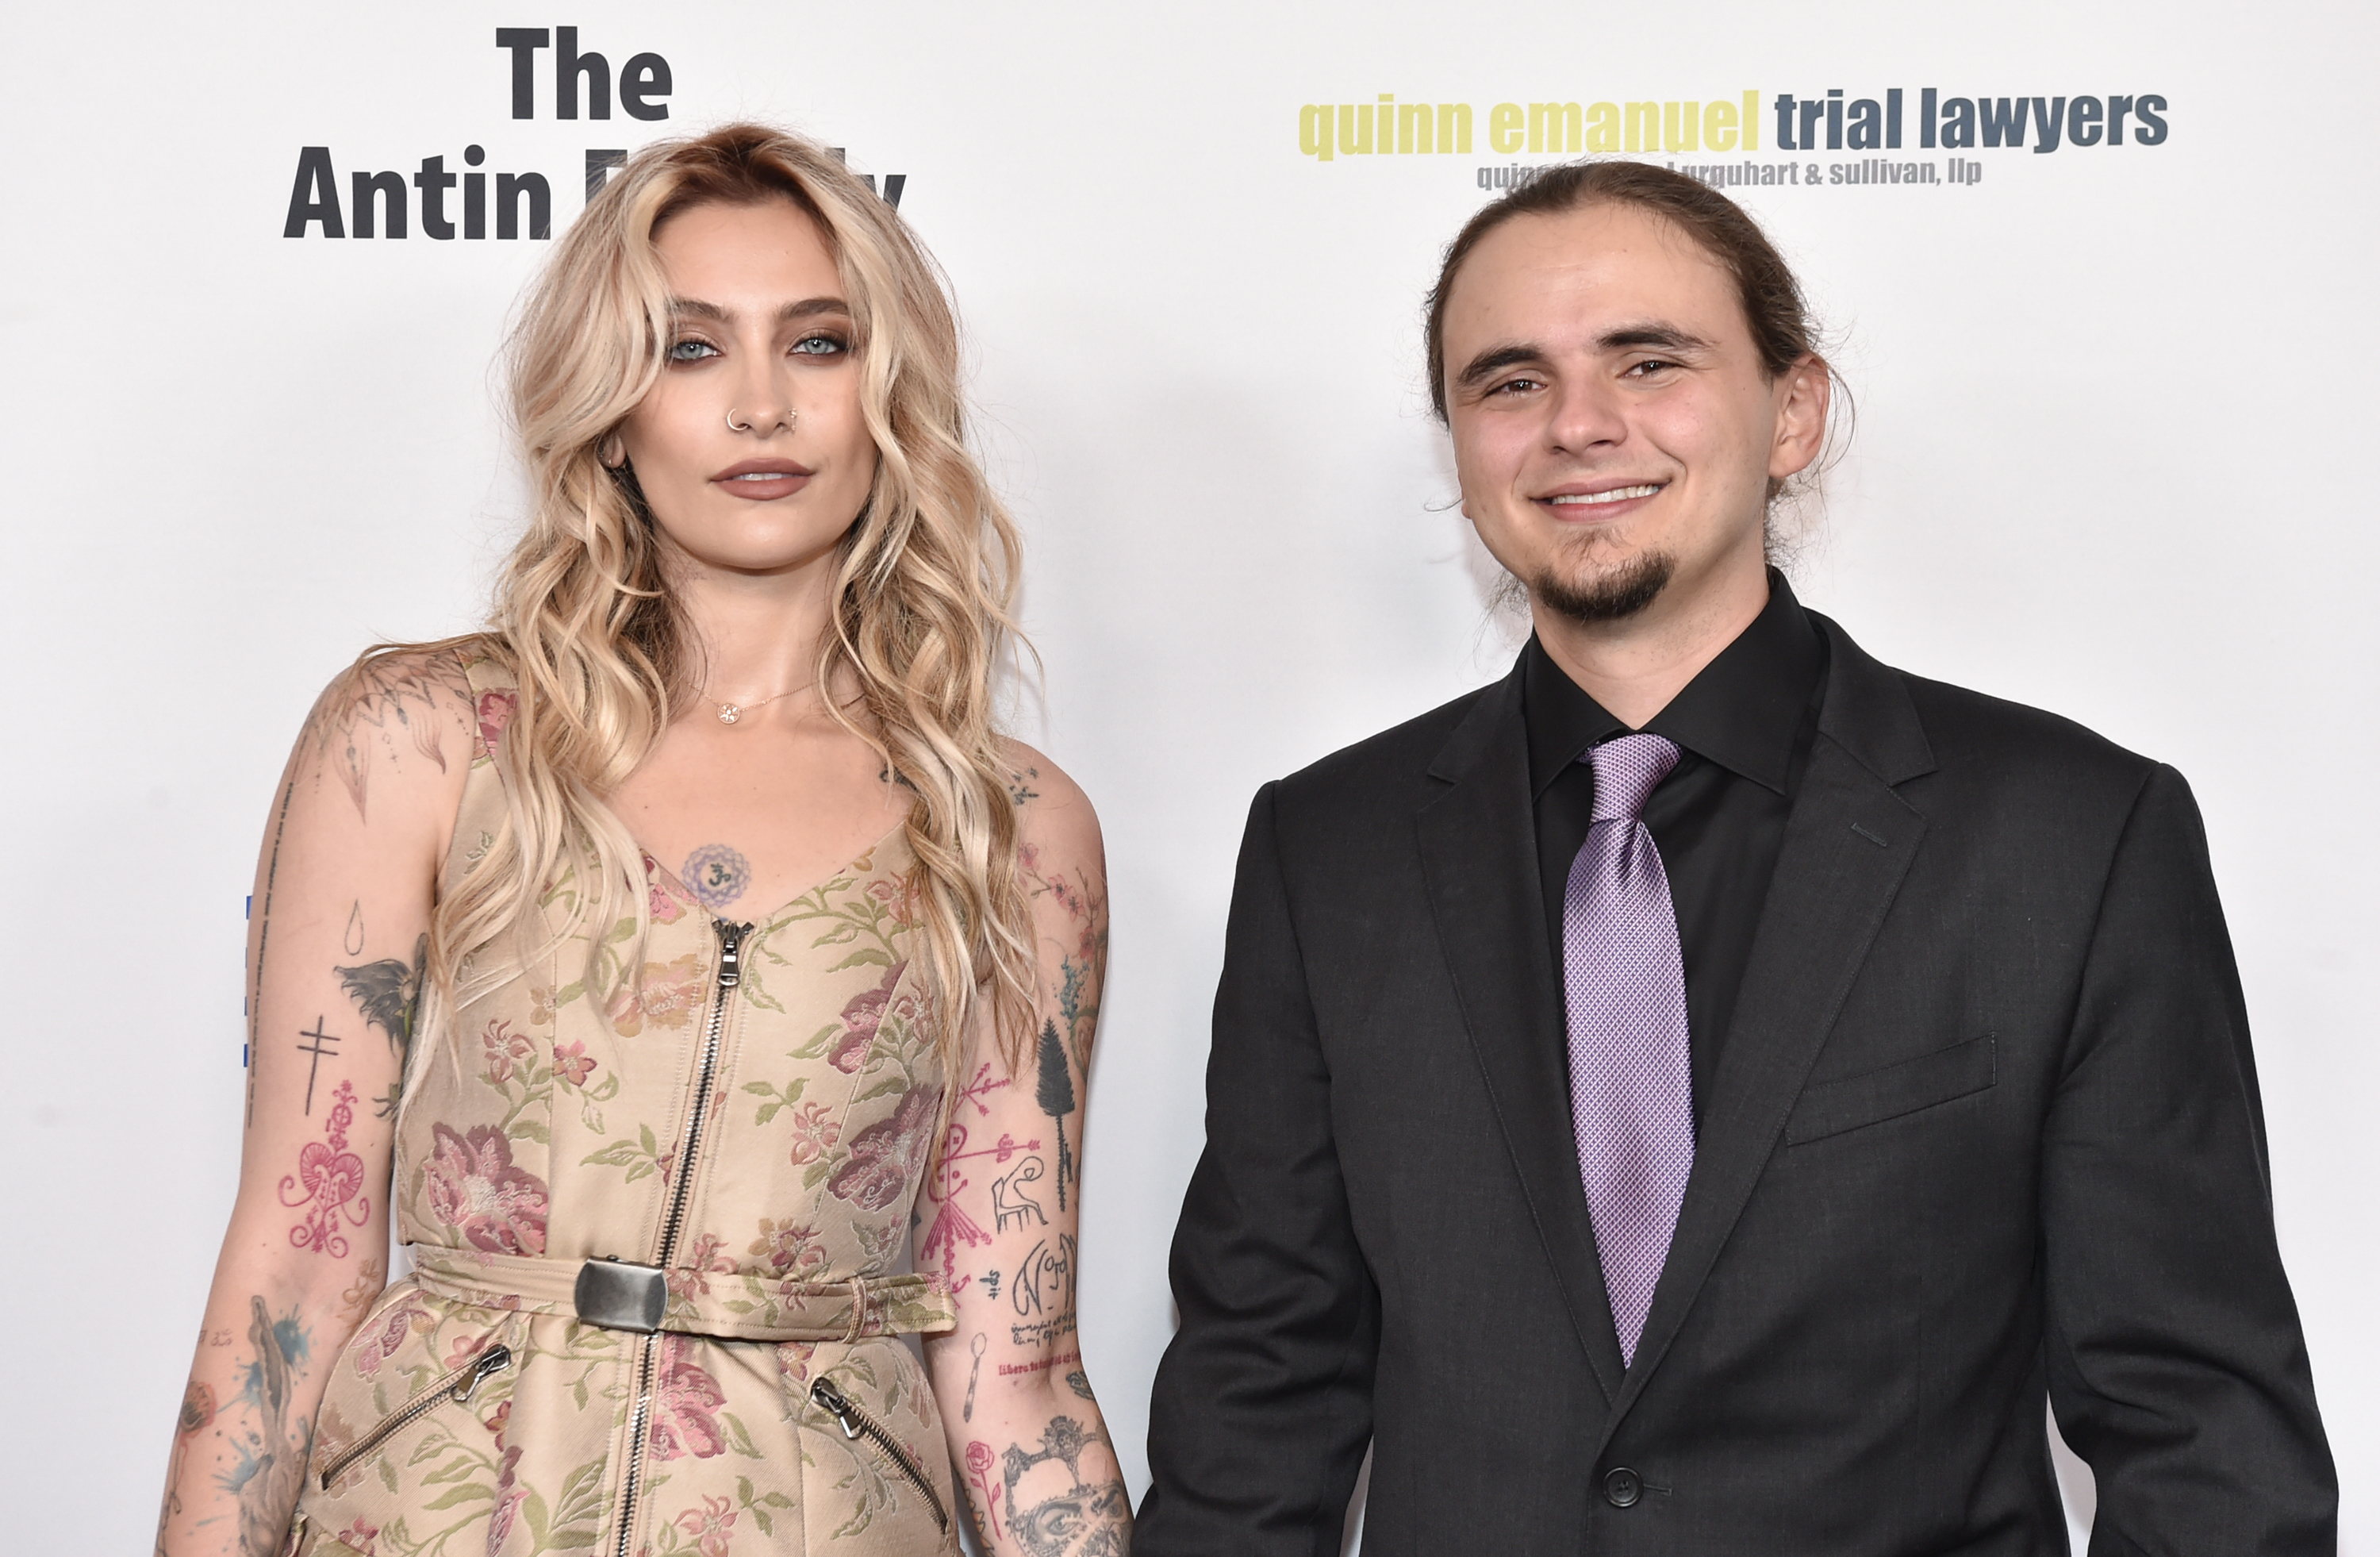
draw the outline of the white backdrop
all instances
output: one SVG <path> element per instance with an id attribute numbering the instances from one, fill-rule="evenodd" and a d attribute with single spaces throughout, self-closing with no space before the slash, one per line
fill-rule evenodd
<path id="1" fill-rule="evenodd" d="M 234 1178 L 241 1077 L 241 904 L 276 768 L 316 688 L 370 638 L 442 635 L 471 624 L 522 506 L 497 427 L 492 355 L 510 306 L 550 242 L 426 237 L 417 198 L 407 239 L 282 236 L 302 146 L 327 146 L 338 177 L 487 149 L 483 172 L 542 172 L 558 229 L 580 208 L 584 153 L 753 115 L 805 129 L 904 184 L 901 206 L 949 270 L 970 331 L 986 448 L 1029 534 L 1028 620 L 1049 672 L 1018 724 L 1087 786 L 1105 817 L 1112 868 L 1114 969 L 1092 1093 L 1082 1289 L 1084 1347 L 1137 1493 L 1148 1381 L 1170 1326 L 1163 1252 L 1200 1133 L 1204 1029 L 1240 821 L 1256 785 L 1499 675 L 1509 655 L 1422 392 L 1416 310 L 1439 247 L 1480 200 L 1479 170 L 1552 160 L 1490 147 L 1497 103 L 1762 100 L 1761 150 L 1671 159 L 1844 164 L 1860 153 L 1776 150 L 1775 97 L 1906 93 L 1905 160 L 1980 166 L 1980 183 L 1746 188 L 1839 335 L 1861 423 L 1796 582 L 1888 662 L 2057 710 L 2182 768 L 2204 803 L 2256 1023 L 2280 1227 L 2347 1494 L 2347 1551 L 2380 1554 L 2380 1357 L 2370 1314 L 2380 1083 L 2371 1039 L 2375 505 L 2370 487 L 2373 201 L 2359 181 L 2374 13 L 2342 0 L 2256 6 L 1643 6 L 1362 4 L 650 6 L 589 0 L 540 12 L 455 4 L 18 6 L 7 22 L 0 492 L 6 492 L 6 792 L 21 874 L 4 908 L 8 1380 L 9 1549 L 127 1551 L 147 1539 L 175 1405 Z M 2163 144 L 1919 150 L 1919 92 L 2165 97 Z M 668 61 L 667 120 L 554 118 L 552 50 L 537 55 L 535 117 L 516 120 L 496 26 L 571 27 L 617 71 L 640 52 Z M 1306 156 L 1300 109 L 1373 102 L 1472 104 L 1470 154 Z"/>

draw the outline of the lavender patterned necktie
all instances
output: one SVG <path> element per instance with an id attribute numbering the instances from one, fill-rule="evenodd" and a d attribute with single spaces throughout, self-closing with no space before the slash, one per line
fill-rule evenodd
<path id="1" fill-rule="evenodd" d="M 1641 812 L 1647 797 L 1679 761 L 1679 748 L 1665 737 L 1639 734 L 1597 745 L 1583 758 L 1594 770 L 1594 797 L 1591 826 L 1568 874 L 1563 912 L 1564 970 L 1572 1115 L 1580 1167 L 1623 1361 L 1633 1358 L 1677 1222 L 1694 1149 L 1690 1048 L 1679 934 L 1666 871 Z"/>

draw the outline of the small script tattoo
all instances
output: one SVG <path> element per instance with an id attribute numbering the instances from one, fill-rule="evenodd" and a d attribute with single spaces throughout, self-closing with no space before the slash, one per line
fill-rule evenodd
<path id="1" fill-rule="evenodd" d="M 335 1045 L 342 1040 L 339 1036 L 325 1032 L 326 1017 L 319 1016 L 312 1029 L 301 1029 L 300 1036 L 313 1040 L 310 1044 L 303 1043 L 297 1045 L 297 1052 L 312 1055 L 303 1113 L 310 1118 L 310 1107 L 321 1060 L 325 1057 L 337 1058 L 338 1052 Z M 325 1044 L 334 1045 L 326 1049 Z"/>
<path id="2" fill-rule="evenodd" d="M 353 1121 L 355 1092 L 351 1083 L 340 1082 L 326 1125 L 326 1141 L 308 1142 L 301 1150 L 297 1173 L 281 1179 L 279 1199 L 285 1208 L 301 1210 L 301 1222 L 289 1231 L 292 1247 L 344 1259 L 350 1250 L 342 1225 L 362 1227 L 370 1215 L 369 1200 L 362 1197 L 364 1168 L 360 1157 L 347 1150 L 346 1128 Z"/>
<path id="3" fill-rule="evenodd" d="M 714 844 L 699 846 L 687 856 L 680 871 L 680 880 L 702 905 L 717 911 L 738 900 L 751 881 L 749 862 L 740 852 L 725 845 Z"/>

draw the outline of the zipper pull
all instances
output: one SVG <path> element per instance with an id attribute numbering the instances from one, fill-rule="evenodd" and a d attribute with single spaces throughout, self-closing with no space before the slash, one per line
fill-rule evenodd
<path id="1" fill-rule="evenodd" d="M 513 1359 L 508 1346 L 497 1344 L 490 1347 L 480 1355 L 471 1371 L 451 1393 L 451 1397 L 456 1404 L 468 1404 L 475 1391 L 486 1379 L 508 1367 Z"/>
<path id="2" fill-rule="evenodd" d="M 713 922 L 721 941 L 721 958 L 716 981 L 722 989 L 735 987 L 740 981 L 740 955 L 744 939 L 752 932 L 754 926 L 749 923 L 737 924 L 724 919 L 718 919 Z"/>
<path id="3" fill-rule="evenodd" d="M 834 1417 L 847 1440 L 856 1440 L 864 1429 L 856 1422 L 856 1411 L 848 1400 L 829 1378 L 822 1376 L 813 1382 L 810 1392 L 812 1403 Z"/>

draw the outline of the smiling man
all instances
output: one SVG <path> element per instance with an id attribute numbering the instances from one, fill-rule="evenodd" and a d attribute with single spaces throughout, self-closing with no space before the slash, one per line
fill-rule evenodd
<path id="1" fill-rule="evenodd" d="M 2195 807 L 2180 775 L 2058 718 L 1888 669 L 1796 599 L 1765 557 L 1768 509 L 1824 446 L 1831 387 L 1792 276 L 1755 225 L 1723 197 L 1662 169 L 1620 163 L 1560 168 L 1481 211 L 1451 246 L 1428 312 L 1431 386 L 1451 432 L 1466 516 L 1525 594 L 1536 632 L 1507 679 L 1263 789 L 1241 854 L 1208 1077 L 1208 1145 L 1185 1198 L 1172 1264 L 1181 1326 L 1156 1383 L 1141 1557 L 1331 1553 L 1367 1446 L 1371 1553 L 2048 1554 L 2067 1550 L 2043 1406 L 2097 1475 L 2096 1552 L 2229 1556 L 2334 1551 L 2336 1484 L 2273 1225 L 2257 1087 L 2240 993 Z"/>

